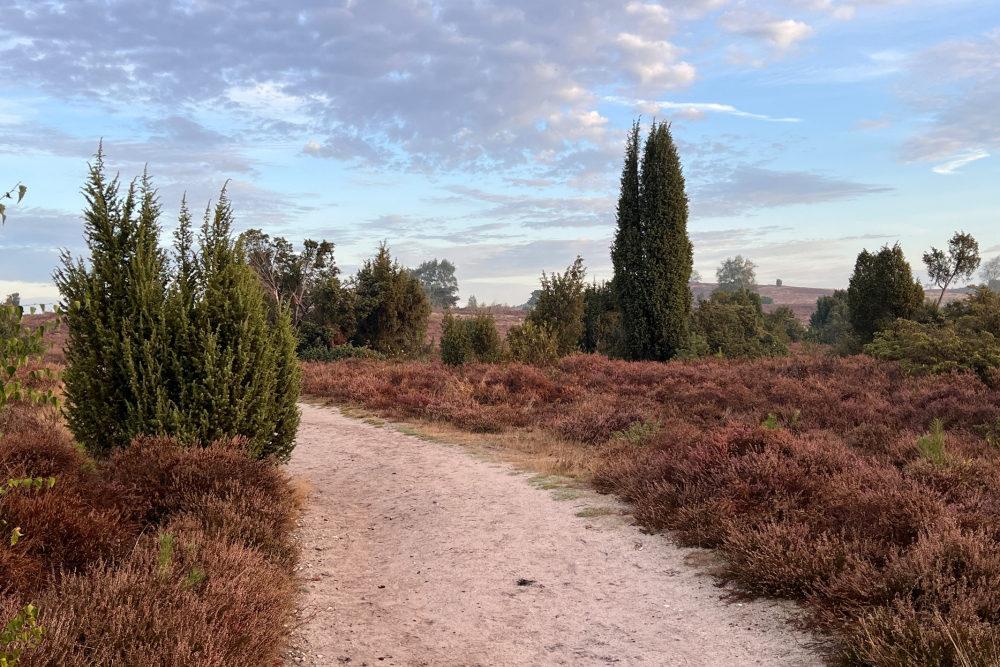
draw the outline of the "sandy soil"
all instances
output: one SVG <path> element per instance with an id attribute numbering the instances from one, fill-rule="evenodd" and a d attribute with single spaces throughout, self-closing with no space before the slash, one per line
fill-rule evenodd
<path id="1" fill-rule="evenodd" d="M 745 665 L 818 666 L 823 662 L 806 646 L 813 638 L 793 630 L 787 619 L 795 613 L 791 607 L 768 602 L 738 603 L 726 601 L 703 565 L 712 559 L 707 551 L 677 548 L 667 537 L 641 534 L 612 498 L 568 489 L 543 490 L 507 465 L 472 456 L 462 448 L 429 441 L 346 417 L 335 409 L 302 404 L 303 418 L 289 472 L 309 478 L 313 489 L 300 532 L 306 588 L 301 613 L 308 619 L 293 635 L 294 664 L 471 666 L 484 665 L 667 665 L 736 667 Z M 585 519 L 576 514 L 589 509 L 612 513 Z"/>

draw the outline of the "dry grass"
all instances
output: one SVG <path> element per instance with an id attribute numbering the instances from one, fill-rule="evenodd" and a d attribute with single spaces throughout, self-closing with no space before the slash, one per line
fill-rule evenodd
<path id="1" fill-rule="evenodd" d="M 304 365 L 305 392 L 372 411 L 386 418 L 415 420 L 476 435 L 512 449 L 543 473 L 590 478 L 599 488 L 632 502 L 635 516 L 651 529 L 671 529 L 684 544 L 714 548 L 725 560 L 722 575 L 749 593 L 800 599 L 808 603 L 814 621 L 840 639 L 843 664 L 882 666 L 996 665 L 1000 633 L 1000 455 L 994 444 L 1000 431 L 1000 393 L 969 374 L 913 379 L 893 365 L 862 357 L 843 359 L 809 356 L 747 362 L 707 360 L 664 364 L 613 362 L 596 356 L 576 355 L 549 369 L 471 365 L 453 369 L 434 364 L 354 361 Z M 937 418 L 945 423 L 941 451 L 929 456 L 925 437 Z"/>

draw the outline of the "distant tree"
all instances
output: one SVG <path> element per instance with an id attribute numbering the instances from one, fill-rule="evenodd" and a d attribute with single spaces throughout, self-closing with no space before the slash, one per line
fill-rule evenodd
<path id="1" fill-rule="evenodd" d="M 776 285 L 777 287 L 781 287 L 783 284 L 783 283 L 782 279 L 777 279 L 776 281 Z"/>
<path id="2" fill-rule="evenodd" d="M 282 237 L 271 238 L 259 229 L 250 229 L 243 233 L 239 239 L 248 261 L 257 275 L 274 308 L 288 307 L 293 325 L 297 325 L 310 314 L 315 304 L 314 296 L 317 290 L 331 281 L 339 282 L 340 269 L 336 265 L 334 258 L 334 244 L 325 240 L 319 242 L 309 239 L 304 240 L 302 251 L 296 252 L 292 244 Z"/>
<path id="3" fill-rule="evenodd" d="M 639 160 L 638 122 L 634 124 L 627 142 L 617 214 L 617 227 L 612 249 L 612 261 L 615 272 L 613 282 L 620 315 L 622 334 L 620 352 L 624 358 L 668 360 L 688 345 L 692 296 L 688 283 L 692 275 L 692 246 L 687 232 L 688 202 L 680 159 L 668 124 L 654 122 L 644 145 L 641 166 Z"/>
<path id="4" fill-rule="evenodd" d="M 458 283 L 455 274 L 456 267 L 446 259 L 439 261 L 435 259 L 430 261 L 426 261 L 413 271 L 414 276 L 419 280 L 429 298 L 431 305 L 435 307 L 455 307 L 458 302 Z"/>
<path id="5" fill-rule="evenodd" d="M 735 257 L 724 260 L 717 270 L 717 281 L 719 290 L 734 292 L 739 289 L 746 289 L 752 291 L 757 286 L 755 272 L 757 265 L 748 259 L 744 259 L 740 254 Z"/>
<path id="6" fill-rule="evenodd" d="M 975 272 L 980 264 L 980 259 L 978 242 L 969 234 L 956 232 L 953 237 L 949 240 L 947 252 L 932 247 L 929 252 L 924 253 L 923 260 L 927 268 L 929 276 L 933 284 L 942 289 L 937 302 L 939 307 L 949 286 L 955 281 L 968 280 Z"/>
<path id="7" fill-rule="evenodd" d="M 821 296 L 817 301 L 817 307 L 810 317 L 809 332 L 811 339 L 821 343 L 833 345 L 840 336 L 850 332 L 850 317 L 847 290 L 835 290 L 832 296 Z"/>
<path id="8" fill-rule="evenodd" d="M 859 254 L 849 285 L 847 297 L 851 327 L 863 345 L 871 342 L 875 334 L 900 318 L 909 319 L 917 313 L 924 300 L 924 293 L 919 281 L 914 279 L 910 265 L 906 261 L 898 242 L 893 247 L 885 246 L 876 253 L 871 253 L 865 250 Z"/>
<path id="9" fill-rule="evenodd" d="M 532 291 L 527 302 L 521 307 L 526 310 L 530 310 L 534 308 L 537 304 L 538 299 L 542 291 L 537 289 Z"/>
<path id="10" fill-rule="evenodd" d="M 15 306 L 16 307 L 20 306 L 20 294 L 16 292 L 12 293 L 13 294 L 8 294 L 5 299 L 1 305 Z"/>
<path id="11" fill-rule="evenodd" d="M 466 308 L 468 309 L 475 310 L 479 308 L 478 301 L 474 295 L 470 295 L 467 301 Z"/>
<path id="12" fill-rule="evenodd" d="M 702 277 L 699 271 L 692 269 L 690 279 L 689 277 L 689 282 L 701 282 Z"/>
<path id="13" fill-rule="evenodd" d="M 430 303 L 419 281 L 414 275 L 392 259 L 387 244 L 382 243 L 376 256 L 366 261 L 352 281 L 356 302 L 357 324 L 353 339 L 354 344 L 369 347 L 378 352 L 391 356 L 416 354 L 424 350 L 427 325 L 431 310 Z"/>
<path id="14" fill-rule="evenodd" d="M 994 280 L 1000 280 L 1000 256 L 997 256 L 982 263 L 980 267 L 979 274 L 981 280 L 984 284 Z"/>
<path id="15" fill-rule="evenodd" d="M 547 328 L 557 337 L 557 353 L 562 356 L 579 349 L 584 329 L 585 300 L 584 293 L 586 286 L 585 279 L 586 271 L 583 265 L 583 260 L 579 256 L 562 274 L 554 273 L 550 276 L 543 274 L 541 281 L 541 292 L 536 305 L 526 319 L 538 326 Z"/>

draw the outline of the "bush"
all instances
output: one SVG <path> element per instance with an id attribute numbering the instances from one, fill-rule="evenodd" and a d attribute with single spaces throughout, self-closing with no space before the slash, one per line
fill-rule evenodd
<path id="1" fill-rule="evenodd" d="M 65 317 L 68 330 L 65 383 L 68 426 L 87 451 L 99 457 L 143 434 L 173 435 L 186 445 L 240 435 L 249 438 L 254 456 L 288 458 L 299 419 L 297 405 L 299 369 L 295 359 L 295 339 L 286 311 L 270 316 L 258 279 L 231 235 L 232 214 L 224 188 L 214 212 L 208 210 L 196 245 L 187 208 L 183 205 L 172 264 L 159 247 L 159 204 L 147 175 L 122 196 L 117 179 L 106 180 L 102 155 L 99 151 L 86 188 L 85 235 L 90 253 L 89 264 L 64 253 L 62 266 L 54 278 L 69 309 Z"/>
<path id="2" fill-rule="evenodd" d="M 787 354 L 788 350 L 783 338 L 766 331 L 765 319 L 759 296 L 753 292 L 741 288 L 731 293 L 724 290 L 715 291 L 708 300 L 701 301 L 692 318 L 692 332 L 707 344 L 709 353 L 732 358 L 740 357 L 749 358 Z"/>
<path id="3" fill-rule="evenodd" d="M 387 359 L 385 355 L 366 347 L 357 347 L 349 343 L 331 347 L 317 346 L 301 350 L 298 354 L 298 358 L 303 361 L 334 362 L 351 358 L 382 360 Z"/>
<path id="4" fill-rule="evenodd" d="M 835 290 L 832 296 L 823 296 L 818 299 L 816 310 L 811 314 L 808 333 L 811 339 L 824 344 L 834 345 L 838 339 L 851 332 L 850 317 L 848 302 L 848 294 L 846 290 Z"/>
<path id="5" fill-rule="evenodd" d="M 614 305 L 614 298 L 611 283 L 605 281 L 600 283 L 595 282 L 584 288 L 584 316 L 583 321 L 584 327 L 581 339 L 580 346 L 583 351 L 591 353 L 600 351 L 606 354 L 614 347 L 613 340 L 620 337 L 620 332 L 616 333 L 616 329 L 620 329 L 620 319 Z"/>
<path id="6" fill-rule="evenodd" d="M 554 273 L 549 277 L 543 273 L 541 281 L 541 290 L 536 304 L 529 314 L 527 319 L 536 327 L 545 328 L 553 335 L 557 346 L 557 355 L 563 356 L 579 349 L 584 332 L 585 296 L 586 285 L 584 281 L 586 272 L 582 258 L 577 257 L 573 264 L 562 274 Z"/>
<path id="7" fill-rule="evenodd" d="M 924 302 L 924 292 L 919 281 L 913 278 L 911 267 L 906 261 L 898 242 L 892 248 L 885 246 L 875 254 L 865 250 L 858 255 L 847 293 L 849 316 L 853 331 L 863 344 L 871 342 L 877 332 L 887 327 L 899 318 L 906 319 L 912 318 Z"/>
<path id="8" fill-rule="evenodd" d="M 793 342 L 801 342 L 805 337 L 806 331 L 790 306 L 780 306 L 770 313 L 764 314 L 764 329 L 784 343 Z"/>
<path id="9" fill-rule="evenodd" d="M 352 281 L 351 285 L 355 294 L 357 313 L 357 327 L 352 342 L 356 345 L 370 348 L 388 356 L 417 355 L 425 350 L 425 339 L 431 306 L 419 280 L 413 274 L 391 259 L 389 250 L 383 242 L 375 258 L 367 260 Z"/>
<path id="10" fill-rule="evenodd" d="M 880 359 L 899 362 L 905 372 L 916 375 L 944 373 L 954 371 L 972 371 L 987 383 L 992 381 L 990 369 L 1000 367 L 1000 341 L 997 337 L 1000 332 L 1000 295 L 983 287 L 965 302 L 956 302 L 945 308 L 943 320 L 924 323 L 901 320 L 876 335 L 874 341 L 864 348 L 865 353 Z"/>
<path id="11" fill-rule="evenodd" d="M 487 310 L 480 310 L 474 317 L 457 319 L 450 312 L 446 312 L 443 322 L 442 336 L 440 346 L 442 361 L 449 365 L 459 365 L 473 361 L 485 363 L 494 363 L 499 362 L 503 354 L 502 342 L 493 315 Z"/>
<path id="12" fill-rule="evenodd" d="M 529 320 L 522 325 L 515 325 L 508 331 L 506 339 L 509 360 L 538 366 L 553 365 L 559 357 L 559 342 L 557 336 L 546 327 Z"/>

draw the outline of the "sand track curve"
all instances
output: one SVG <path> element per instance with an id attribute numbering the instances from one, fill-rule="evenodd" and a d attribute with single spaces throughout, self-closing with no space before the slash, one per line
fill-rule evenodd
<path id="1" fill-rule="evenodd" d="M 676 547 L 668 537 L 645 535 L 620 516 L 582 518 L 575 515 L 588 507 L 619 507 L 612 499 L 591 494 L 557 501 L 552 492 L 536 488 L 508 466 L 472 457 L 459 447 L 430 442 L 343 416 L 337 409 L 303 404 L 298 444 L 288 468 L 292 474 L 307 477 L 313 486 L 300 531 L 305 585 L 301 609 L 310 620 L 294 634 L 295 664 L 371 666 L 610 665 L 741 667 L 751 665 L 810 667 L 824 664 L 807 645 L 811 638 L 794 630 L 788 622 L 790 607 L 768 602 L 737 604 L 722 600 L 724 591 L 689 562 L 701 552 Z"/>

